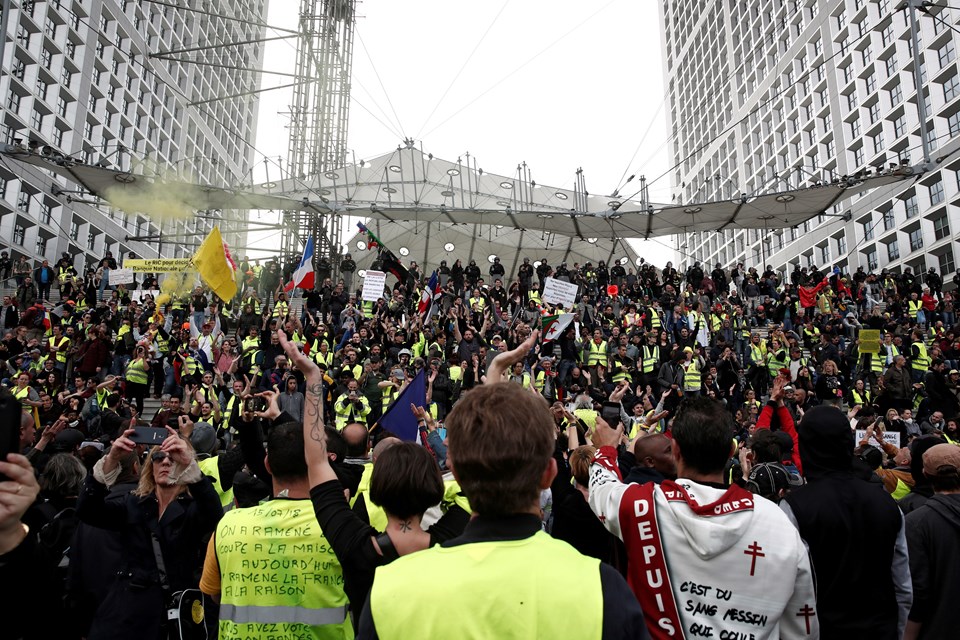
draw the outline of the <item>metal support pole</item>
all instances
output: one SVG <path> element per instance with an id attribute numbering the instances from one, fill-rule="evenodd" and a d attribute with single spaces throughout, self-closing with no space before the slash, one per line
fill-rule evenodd
<path id="1" fill-rule="evenodd" d="M 923 0 L 906 0 L 909 11 L 911 36 L 914 61 L 913 72 L 917 95 L 918 105 L 918 113 L 921 121 L 920 132 L 921 145 L 925 163 L 930 162 L 931 155 L 927 132 L 927 118 L 926 105 L 923 96 L 922 76 L 920 68 L 919 25 L 916 13 L 918 6 L 922 6 Z"/>

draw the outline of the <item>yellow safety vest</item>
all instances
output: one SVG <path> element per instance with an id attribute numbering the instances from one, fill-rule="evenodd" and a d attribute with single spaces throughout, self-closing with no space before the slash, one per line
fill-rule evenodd
<path id="1" fill-rule="evenodd" d="M 69 347 L 70 339 L 64 336 L 61 336 L 60 344 L 55 344 L 55 338 L 50 338 L 48 342 L 51 347 L 57 347 L 56 357 L 56 361 L 62 363 L 66 363 L 67 357 L 66 349 Z"/>
<path id="2" fill-rule="evenodd" d="M 145 362 L 142 360 L 135 360 L 130 361 L 127 366 L 125 372 L 125 376 L 128 381 L 131 382 L 144 385 L 148 384 L 148 374 Z"/>
<path id="3" fill-rule="evenodd" d="M 659 346 L 655 344 L 652 348 L 648 345 L 643 345 L 643 357 L 642 370 L 644 374 L 652 373 L 659 362 L 660 358 Z"/>
<path id="4" fill-rule="evenodd" d="M 852 393 L 852 399 L 855 405 L 865 406 L 871 404 L 871 400 L 866 389 L 862 395 L 854 389 L 851 393 Z"/>
<path id="5" fill-rule="evenodd" d="M 279 318 L 285 318 L 289 310 L 289 304 L 284 301 L 277 301 L 274 306 L 272 313 L 272 317 Z"/>
<path id="6" fill-rule="evenodd" d="M 354 636 L 343 586 L 342 568 L 332 548 L 317 523 L 311 501 L 278 499 L 250 508 L 235 509 L 224 515 L 217 526 L 215 548 L 222 580 L 220 597 L 219 632 L 220 638 L 253 638 L 259 640 L 271 638 L 316 638 L 334 640 L 349 640 Z"/>
<path id="7" fill-rule="evenodd" d="M 231 420 L 235 403 L 239 400 L 239 397 L 231 393 L 230 397 L 225 404 L 225 408 L 221 415 L 222 416 L 221 427 L 223 431 L 236 432 L 230 425 Z"/>
<path id="8" fill-rule="evenodd" d="M 607 363 L 607 341 L 602 341 L 598 346 L 592 338 L 588 344 L 587 366 L 593 366 L 598 365 L 606 367 Z"/>
<path id="9" fill-rule="evenodd" d="M 14 397 L 18 400 L 29 399 L 29 394 L 31 387 L 27 386 L 22 389 L 14 388 L 13 393 Z M 22 413 L 32 413 L 34 418 L 35 425 L 36 429 L 40 427 L 39 421 L 38 410 L 36 407 L 32 407 L 22 404 Z"/>
<path id="10" fill-rule="evenodd" d="M 260 314 L 260 303 L 258 299 L 251 297 L 243 299 L 242 304 L 243 306 L 250 305 L 254 313 L 258 315 Z"/>
<path id="11" fill-rule="evenodd" d="M 580 640 L 600 639 L 603 627 L 603 603 L 598 560 L 580 554 L 566 543 L 539 531 L 527 539 L 483 542 L 444 547 L 438 546 L 405 556 L 377 569 L 369 604 L 378 636 L 383 640 L 406 639 L 414 635 L 424 638 L 464 638 L 464 629 L 470 629 L 470 637 L 496 638 L 500 640 L 525 640 L 529 638 L 576 638 Z M 421 593 L 438 584 L 444 584 L 443 606 L 427 611 L 409 605 L 409 593 Z M 477 607 L 476 586 L 494 584 L 499 587 L 483 596 L 488 600 L 483 607 Z M 577 616 L 558 616 L 557 611 L 579 611 Z"/>
<path id="12" fill-rule="evenodd" d="M 221 506 L 225 512 L 231 510 L 235 505 L 233 488 L 224 491 L 221 481 L 218 461 L 216 455 L 208 458 L 198 461 L 198 465 L 202 473 L 212 478 L 214 488 L 220 498 Z"/>
<path id="13" fill-rule="evenodd" d="M 750 343 L 750 356 L 753 364 L 758 367 L 763 366 L 765 360 L 766 350 L 763 345 L 757 345 Z"/>
<path id="14" fill-rule="evenodd" d="M 908 303 L 908 307 L 909 315 L 912 319 L 916 320 L 918 316 L 918 312 L 922 309 L 922 302 L 919 300 L 915 301 L 911 300 Z"/>
<path id="15" fill-rule="evenodd" d="M 891 495 L 895 500 L 899 500 L 903 498 L 911 492 L 910 486 L 898 478 L 896 486 L 894 490 Z"/>
<path id="16" fill-rule="evenodd" d="M 786 351 L 782 348 L 778 351 L 774 352 L 772 351 L 768 353 L 769 358 L 767 364 L 768 374 L 775 378 L 779 374 L 779 370 L 786 367 Z"/>
<path id="17" fill-rule="evenodd" d="M 700 391 L 702 383 L 696 355 L 689 363 L 684 372 L 684 391 L 689 392 Z"/>
<path id="18" fill-rule="evenodd" d="M 456 382 L 462 380 L 463 376 L 463 369 L 458 365 L 454 366 L 450 366 L 448 370 L 448 375 L 451 382 Z"/>
<path id="19" fill-rule="evenodd" d="M 328 350 L 325 356 L 322 351 L 318 350 L 313 354 L 313 360 L 319 365 L 324 365 L 327 369 L 331 368 L 333 361 L 333 353 Z"/>
<path id="20" fill-rule="evenodd" d="M 657 309 L 651 307 L 648 311 L 649 311 L 650 315 L 650 322 L 651 330 L 657 331 L 661 328 L 662 324 L 660 313 Z"/>
<path id="21" fill-rule="evenodd" d="M 246 351 L 251 348 L 258 348 L 260 343 L 259 337 L 253 337 L 249 336 L 243 339 L 241 343 L 241 347 L 242 351 Z"/>
<path id="22" fill-rule="evenodd" d="M 628 365 L 626 360 L 621 361 L 617 356 L 613 364 L 612 373 L 613 371 L 611 378 L 613 383 L 618 383 L 624 380 L 630 380 L 630 374 L 624 371 L 623 367 Z"/>
<path id="23" fill-rule="evenodd" d="M 183 365 L 182 373 L 186 375 L 196 375 L 200 369 L 198 361 L 193 357 L 188 355 L 184 360 Z"/>
<path id="24" fill-rule="evenodd" d="M 912 360 L 911 365 L 912 369 L 922 371 L 928 371 L 931 361 L 925 346 L 922 341 L 913 344 L 917 347 L 918 355 Z"/>
<path id="25" fill-rule="evenodd" d="M 372 463 L 364 464 L 364 469 L 358 486 L 357 493 L 350 499 L 350 505 L 352 508 L 362 494 L 364 497 L 364 501 L 370 526 L 380 532 L 386 531 L 388 520 L 386 512 L 380 506 L 375 504 L 370 498 L 369 491 L 374 464 Z"/>

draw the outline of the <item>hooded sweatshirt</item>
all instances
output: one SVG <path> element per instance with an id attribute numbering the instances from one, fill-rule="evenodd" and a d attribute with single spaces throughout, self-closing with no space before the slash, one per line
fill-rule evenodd
<path id="1" fill-rule="evenodd" d="M 955 605 L 960 599 L 960 545 L 956 544 L 960 536 L 960 494 L 937 494 L 906 517 L 906 537 L 908 542 L 914 597 L 908 620 L 922 624 L 919 639 L 930 639 L 955 637 L 960 626 L 960 609 Z"/>
<path id="2" fill-rule="evenodd" d="M 660 639 L 690 637 L 782 638 L 786 639 L 818 637 L 819 625 L 809 558 L 799 534 L 775 504 L 736 486 L 724 490 L 685 479 L 640 485 L 621 483 L 615 448 L 603 447 L 598 453 L 590 472 L 590 507 L 609 531 L 624 541 L 629 561 L 628 582 L 642 606 L 651 638 Z"/>
<path id="3" fill-rule="evenodd" d="M 911 589 L 902 516 L 895 502 L 879 482 L 869 482 L 854 472 L 854 435 L 845 414 L 832 406 L 819 406 L 807 411 L 799 427 L 799 451 L 808 483 L 788 494 L 780 506 L 796 524 L 803 539 L 808 544 L 817 580 L 817 602 L 822 638 L 870 638 L 874 640 L 895 640 L 901 636 L 911 601 Z M 851 607 L 852 593 L 858 601 L 871 603 L 870 607 Z"/>

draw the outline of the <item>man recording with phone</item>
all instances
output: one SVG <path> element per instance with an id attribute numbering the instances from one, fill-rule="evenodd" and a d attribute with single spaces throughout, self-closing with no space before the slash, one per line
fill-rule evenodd
<path id="1" fill-rule="evenodd" d="M 359 382 L 355 379 L 351 379 L 347 382 L 345 391 L 334 403 L 334 410 L 336 418 L 336 429 L 341 432 L 347 424 L 357 422 L 366 426 L 368 416 L 371 411 L 369 400 L 359 392 Z"/>

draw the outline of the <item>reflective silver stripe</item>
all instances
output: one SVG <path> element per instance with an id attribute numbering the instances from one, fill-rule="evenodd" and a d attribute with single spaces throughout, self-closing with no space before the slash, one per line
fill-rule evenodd
<path id="1" fill-rule="evenodd" d="M 347 619 L 348 606 L 314 609 L 289 606 L 247 606 L 227 604 L 220 604 L 220 620 L 228 620 L 236 624 L 263 623 L 287 624 L 298 623 L 314 626 L 336 624 L 341 624 Z"/>

